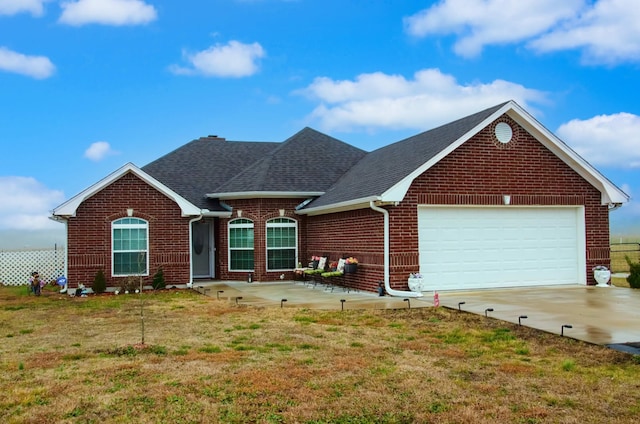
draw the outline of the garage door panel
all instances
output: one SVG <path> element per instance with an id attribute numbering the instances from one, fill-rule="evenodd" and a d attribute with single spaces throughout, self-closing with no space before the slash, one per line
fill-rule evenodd
<path id="1" fill-rule="evenodd" d="M 548 208 L 488 207 L 484 208 L 460 207 L 422 207 L 418 211 L 419 244 L 421 271 L 427 282 L 431 281 L 442 289 L 459 289 L 558 284 L 572 284 L 579 282 L 580 262 L 578 238 L 584 224 L 578 218 L 578 210 L 574 208 Z"/>

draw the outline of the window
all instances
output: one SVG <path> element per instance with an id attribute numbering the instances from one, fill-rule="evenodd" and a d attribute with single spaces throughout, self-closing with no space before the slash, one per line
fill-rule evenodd
<path id="1" fill-rule="evenodd" d="M 123 218 L 112 222 L 112 275 L 120 276 L 135 275 L 148 275 L 148 225 L 147 221 L 136 218 Z"/>
<path id="2" fill-rule="evenodd" d="M 253 222 L 247 219 L 236 219 L 229 222 L 229 271 L 254 271 L 254 227 Z"/>
<path id="3" fill-rule="evenodd" d="M 296 267 L 297 251 L 297 221 L 286 218 L 276 218 L 268 221 L 266 226 L 267 234 L 267 270 L 269 271 L 294 269 Z"/>

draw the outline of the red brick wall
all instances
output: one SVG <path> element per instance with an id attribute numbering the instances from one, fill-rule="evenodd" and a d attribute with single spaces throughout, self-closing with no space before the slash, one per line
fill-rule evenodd
<path id="1" fill-rule="evenodd" d="M 584 205 L 585 212 L 587 260 L 585 272 L 589 283 L 594 284 L 591 268 L 597 264 L 609 265 L 609 234 L 608 207 L 600 204 L 601 193 L 508 117 L 504 116 L 497 121 L 508 121 L 514 129 L 515 139 L 505 146 L 493 141 L 493 125 L 489 126 L 446 157 L 414 181 L 405 198 L 398 206 L 386 208 L 390 213 L 390 284 L 392 288 L 406 291 L 408 274 L 419 270 L 417 215 L 417 206 L 428 204 L 459 205 L 502 205 L 502 194 L 510 194 L 512 205 Z M 379 213 L 368 209 L 363 210 L 308 217 L 307 230 L 307 255 L 327 254 L 332 258 L 354 254 L 360 261 L 359 271 L 354 275 L 345 277 L 364 290 L 376 290 L 377 282 L 383 279 L 383 216 Z"/>
<path id="2" fill-rule="evenodd" d="M 514 140 L 505 146 L 493 141 L 493 125 L 489 126 L 457 149 L 415 180 L 401 205 L 392 209 L 391 230 L 394 255 L 392 281 L 406 284 L 407 268 L 412 272 L 418 271 L 418 242 L 416 205 L 423 204 L 468 205 L 502 205 L 502 194 L 511 194 L 511 205 L 584 205 L 585 212 L 587 260 L 585 272 L 589 283 L 594 283 L 591 268 L 597 264 L 609 265 L 609 234 L 608 207 L 600 204 L 601 193 L 509 118 L 505 116 L 498 120 L 508 122 L 514 129 Z M 407 257 L 397 257 L 394 249 L 403 249 L 410 252 Z"/>
<path id="3" fill-rule="evenodd" d="M 383 215 L 370 209 L 360 210 L 308 217 L 306 239 L 307 237 L 307 251 L 306 262 L 308 263 L 312 255 L 327 256 L 332 261 L 351 256 L 356 257 L 359 261 L 357 273 L 353 274 L 345 274 L 343 284 L 369 291 L 376 291 L 378 282 L 384 280 L 384 256 Z"/>
<path id="4" fill-rule="evenodd" d="M 163 268 L 167 285 L 189 283 L 190 272 L 189 255 L 189 218 L 182 218 L 180 210 L 177 204 L 129 172 L 110 185 L 83 202 L 78 209 L 75 217 L 70 218 L 68 224 L 68 277 L 71 288 L 80 283 L 91 286 L 96 273 L 100 268 L 105 271 L 108 287 L 120 287 L 123 278 L 111 276 L 111 221 L 127 216 L 126 208 L 134 208 L 134 217 L 146 219 L 149 224 L 149 276 L 145 278 L 145 284 L 150 284 L 153 275 L 159 267 Z"/>
<path id="5" fill-rule="evenodd" d="M 306 249 L 306 239 L 301 235 L 305 233 L 304 220 L 302 216 L 295 214 L 295 207 L 305 199 L 256 199 L 252 200 L 232 200 L 225 202 L 233 208 L 233 216 L 228 219 L 220 219 L 216 234 L 217 260 L 216 273 L 220 279 L 247 281 L 247 272 L 229 272 L 228 251 L 228 222 L 238 217 L 238 210 L 242 211 L 242 218 L 251 220 L 254 224 L 254 272 L 252 273 L 253 281 L 273 281 L 278 279 L 283 272 L 267 272 L 266 257 L 266 222 L 271 219 L 280 217 L 279 209 L 285 209 L 284 217 L 292 219 L 298 222 L 298 262 L 306 262 L 301 255 Z M 286 279 L 294 278 L 292 272 L 285 272 Z"/>

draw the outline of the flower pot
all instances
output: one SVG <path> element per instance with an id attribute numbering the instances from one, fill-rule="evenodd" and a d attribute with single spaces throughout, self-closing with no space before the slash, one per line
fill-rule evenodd
<path id="1" fill-rule="evenodd" d="M 347 273 L 356 273 L 357 271 L 357 265 L 359 264 L 345 264 L 344 271 L 342 272 Z"/>
<path id="2" fill-rule="evenodd" d="M 416 292 L 420 292 L 425 291 L 423 287 L 423 279 L 421 278 L 409 278 L 408 281 L 408 286 L 411 291 Z"/>
<path id="3" fill-rule="evenodd" d="M 611 277 L 611 271 L 609 270 L 594 270 L 594 279 L 596 280 L 598 288 L 599 287 L 608 287 L 608 283 Z"/>

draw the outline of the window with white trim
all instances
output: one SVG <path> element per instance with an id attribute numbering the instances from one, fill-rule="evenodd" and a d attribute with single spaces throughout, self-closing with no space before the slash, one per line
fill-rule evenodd
<path id="1" fill-rule="evenodd" d="M 287 218 L 277 218 L 267 221 L 266 226 L 267 258 L 267 270 L 271 271 L 290 270 L 296 268 L 297 254 L 297 221 Z"/>
<path id="2" fill-rule="evenodd" d="M 230 221 L 228 226 L 229 240 L 229 271 L 254 271 L 254 225 L 252 221 L 244 218 L 239 218 Z"/>
<path id="3" fill-rule="evenodd" d="M 148 222 L 142 219 L 129 217 L 116 220 L 112 222 L 112 275 L 117 276 L 144 275 L 148 275 Z"/>

